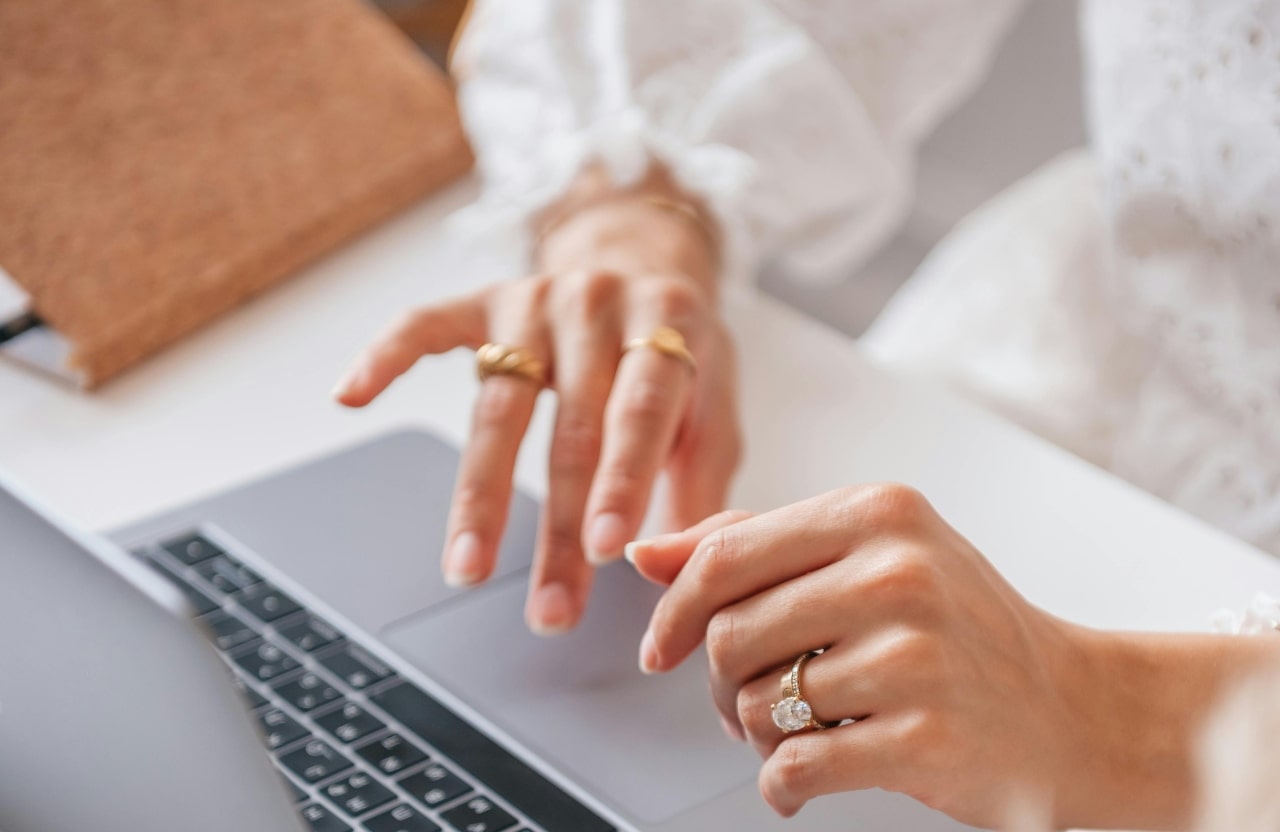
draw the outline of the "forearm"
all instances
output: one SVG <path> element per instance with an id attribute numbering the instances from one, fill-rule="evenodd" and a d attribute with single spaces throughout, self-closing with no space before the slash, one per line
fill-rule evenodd
<path id="1" fill-rule="evenodd" d="M 1063 782 L 1074 783 L 1082 792 L 1060 796 L 1060 806 L 1074 808 L 1057 814 L 1064 825 L 1174 829 L 1188 828 L 1193 819 L 1197 795 L 1194 765 L 1198 739 L 1213 708 L 1233 685 L 1271 663 L 1280 662 L 1280 638 L 1098 632 L 1081 629 L 1078 670 L 1072 674 L 1078 724 L 1070 728 L 1079 742 L 1080 764 L 1089 766 L 1088 772 L 1067 772 Z"/>
<path id="2" fill-rule="evenodd" d="M 542 213 L 533 224 L 536 238 L 534 269 L 553 273 L 583 269 L 609 270 L 631 275 L 659 274 L 689 278 L 713 298 L 718 294 L 719 232 L 704 205 L 681 191 L 662 169 L 655 166 L 640 182 L 625 188 L 616 187 L 602 170 L 592 167 L 581 174 L 565 197 Z"/>

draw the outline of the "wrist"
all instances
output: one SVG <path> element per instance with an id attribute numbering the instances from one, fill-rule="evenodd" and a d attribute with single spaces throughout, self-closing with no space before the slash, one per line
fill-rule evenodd
<path id="1" fill-rule="evenodd" d="M 657 274 L 687 277 L 713 299 L 718 295 L 718 252 L 707 234 L 689 218 L 638 198 L 620 198 L 588 206 L 562 219 L 541 237 L 535 253 L 535 271 L 558 272 L 585 269 L 609 270 L 631 275 Z"/>
<path id="2" fill-rule="evenodd" d="M 608 270 L 630 275 L 656 274 L 687 277 L 713 299 L 717 294 L 722 239 L 713 219 L 700 202 L 683 193 L 663 167 L 654 164 L 637 183 L 624 187 L 616 186 L 601 165 L 585 167 L 561 200 L 547 208 L 534 221 L 534 269 L 548 273 L 583 269 Z"/>
<path id="3" fill-rule="evenodd" d="M 1195 752 L 1204 723 L 1219 699 L 1233 684 L 1280 656 L 1280 643 L 1261 638 L 1204 635 L 1106 632 L 1071 626 L 1072 669 L 1063 675 L 1063 689 L 1073 720 L 1066 730 L 1067 766 L 1057 779 L 1061 787 L 1055 801 L 1055 818 L 1064 826 L 1146 829 L 1183 829 L 1192 822 L 1196 799 Z"/>

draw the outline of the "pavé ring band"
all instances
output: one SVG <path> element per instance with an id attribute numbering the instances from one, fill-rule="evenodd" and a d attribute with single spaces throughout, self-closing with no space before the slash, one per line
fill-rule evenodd
<path id="1" fill-rule="evenodd" d="M 785 733 L 793 733 L 807 729 L 824 729 L 836 726 L 839 722 L 824 722 L 815 718 L 812 707 L 802 694 L 800 686 L 800 675 L 805 664 L 815 656 L 820 655 L 819 651 L 810 651 L 798 657 L 791 668 L 782 678 L 782 690 L 783 698 L 772 706 L 771 713 L 775 725 Z"/>

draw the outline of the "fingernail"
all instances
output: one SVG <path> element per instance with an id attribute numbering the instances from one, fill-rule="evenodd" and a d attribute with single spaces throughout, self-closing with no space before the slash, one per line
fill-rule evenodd
<path id="1" fill-rule="evenodd" d="M 606 513 L 597 517 L 591 524 L 585 547 L 588 561 L 597 565 L 609 562 L 622 552 L 629 536 L 623 517 L 616 513 Z"/>
<path id="2" fill-rule="evenodd" d="M 624 549 L 623 553 L 626 560 L 634 566 L 636 558 L 640 552 L 652 545 L 650 540 L 639 540 L 627 543 Z"/>
<path id="3" fill-rule="evenodd" d="M 646 630 L 641 642 L 640 649 L 639 666 L 642 673 L 649 675 L 656 673 L 658 668 L 658 656 L 654 642 L 654 638 L 651 631 Z"/>
<path id="4" fill-rule="evenodd" d="M 351 370 L 333 387 L 330 394 L 332 398 L 341 399 L 350 393 L 356 382 L 360 374 L 360 370 Z"/>
<path id="5" fill-rule="evenodd" d="M 454 540 L 445 557 L 444 579 L 447 585 L 456 588 L 474 585 L 483 579 L 484 573 L 481 558 L 481 543 L 479 537 L 473 532 L 464 532 Z"/>
<path id="6" fill-rule="evenodd" d="M 527 609 L 527 621 L 531 631 L 540 636 L 551 636 L 561 634 L 571 629 L 574 622 L 574 612 L 568 588 L 563 583 L 551 583 L 537 589 L 530 597 Z"/>
<path id="7" fill-rule="evenodd" d="M 745 741 L 745 735 L 741 728 L 722 714 L 720 718 L 723 730 L 730 739 L 741 742 Z"/>

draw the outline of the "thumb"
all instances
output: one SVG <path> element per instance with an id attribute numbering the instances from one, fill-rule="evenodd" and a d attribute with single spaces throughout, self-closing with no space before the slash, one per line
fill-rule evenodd
<path id="1" fill-rule="evenodd" d="M 727 510 L 711 516 L 685 530 L 632 542 L 625 547 L 625 557 L 644 578 L 661 585 L 671 585 L 702 539 L 714 531 L 735 524 L 751 517 L 753 513 L 743 510 Z"/>

